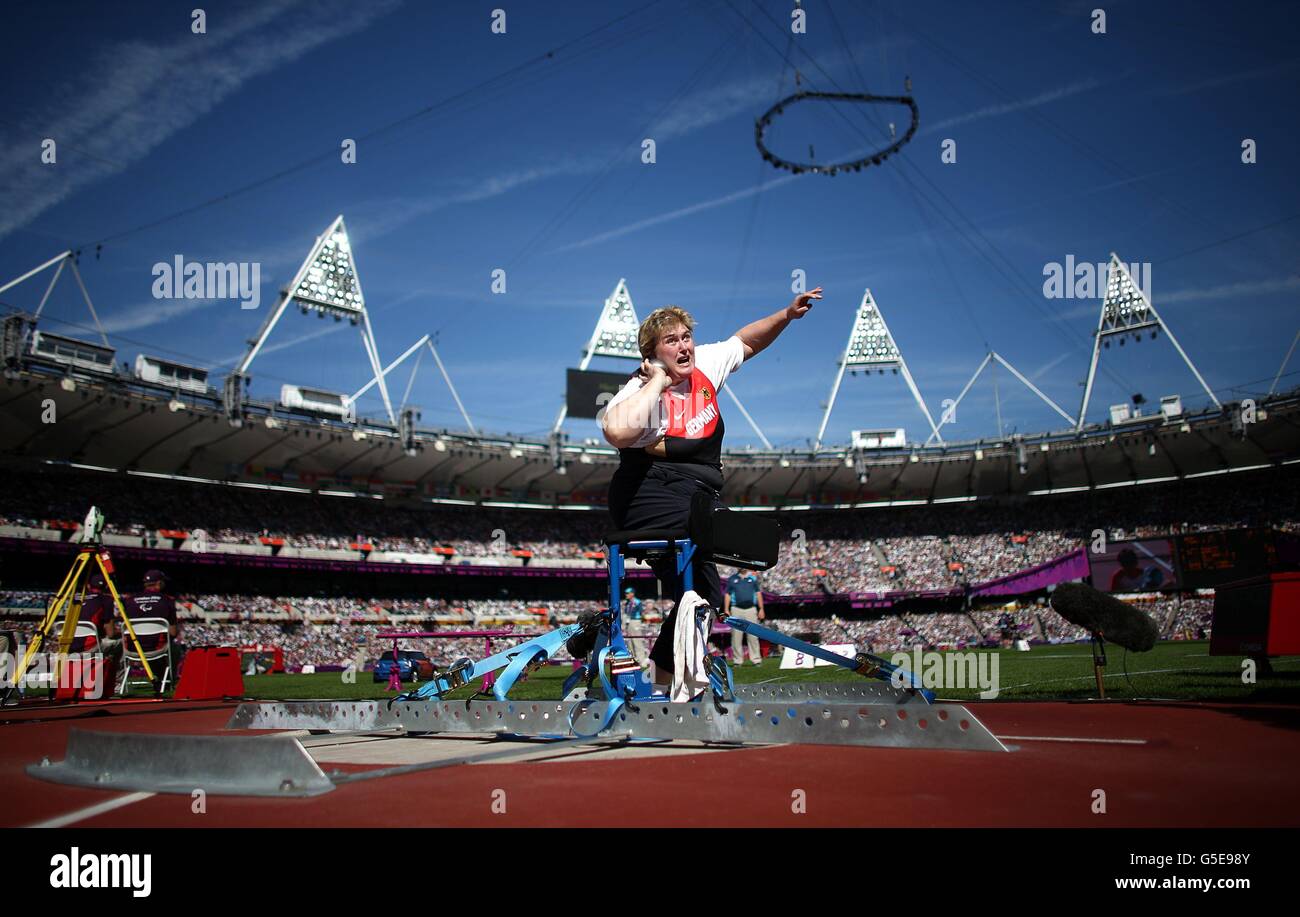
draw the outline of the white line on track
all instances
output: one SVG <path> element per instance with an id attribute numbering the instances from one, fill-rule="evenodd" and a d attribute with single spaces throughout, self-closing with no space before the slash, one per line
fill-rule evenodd
<path id="1" fill-rule="evenodd" d="M 1046 737 L 999 735 L 995 737 L 1001 740 L 1060 742 L 1087 743 L 1116 744 L 1125 744 L 1138 745 L 1147 744 L 1147 740 L 1135 739 L 1126 739 L 1079 737 Z"/>
<path id="2" fill-rule="evenodd" d="M 1212 670 L 1200 669 L 1175 669 L 1144 670 L 1140 671 L 1107 673 L 1102 676 L 1106 678 L 1116 678 L 1136 675 L 1180 672 L 1185 673 L 1206 673 Z M 1017 688 L 1028 687 L 1061 682 L 1082 681 L 1090 681 L 1095 679 L 1094 674 L 1075 677 L 1052 679 L 1003 687 L 999 689 L 1000 693 Z"/>
<path id="3" fill-rule="evenodd" d="M 1207 668 L 1171 668 L 1164 669 L 1106 673 L 1103 677 L 1108 679 L 1148 674 L 1173 673 L 1211 674 L 1228 670 L 1218 670 Z M 1041 681 L 1000 687 L 1000 693 L 1019 688 L 1055 683 L 1077 681 L 1090 681 L 1095 679 L 1094 674 L 1074 677 L 1053 679 Z M 1284 666 L 1294 660 L 1284 659 L 1274 664 L 1274 669 Z"/>
<path id="4" fill-rule="evenodd" d="M 84 808 L 70 813 L 27 826 L 31 828 L 59 828 L 103 814 L 149 798 L 157 794 L 150 792 L 134 792 L 115 799 Z"/>

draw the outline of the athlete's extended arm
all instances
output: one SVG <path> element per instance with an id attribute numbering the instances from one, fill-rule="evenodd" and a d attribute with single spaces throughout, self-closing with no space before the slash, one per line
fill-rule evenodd
<path id="1" fill-rule="evenodd" d="M 788 307 L 749 324 L 735 333 L 740 338 L 744 346 L 744 359 L 749 359 L 769 346 L 781 333 L 791 321 L 801 318 L 811 309 L 812 301 L 822 299 L 822 289 L 818 287 L 796 297 Z"/>

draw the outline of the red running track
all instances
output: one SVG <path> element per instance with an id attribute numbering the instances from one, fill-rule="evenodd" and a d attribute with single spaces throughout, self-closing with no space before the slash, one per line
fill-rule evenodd
<path id="1" fill-rule="evenodd" d="M 568 761 L 459 766 L 340 786 L 331 793 L 308 799 L 208 797 L 206 814 L 193 814 L 190 796 L 155 795 L 74 823 L 86 827 L 583 826 L 1002 826 L 1187 827 L 1300 825 L 1300 800 L 1293 773 L 1300 756 L 1300 706 L 1173 703 L 971 703 L 972 712 L 1016 751 L 1009 754 L 816 746 L 772 746 L 647 758 L 601 760 L 599 751 Z M 0 711 L 0 824 L 20 827 L 67 815 L 128 794 L 54 785 L 27 776 L 24 769 L 44 756 L 62 760 L 69 727 L 130 732 L 220 734 L 233 709 L 233 703 L 143 702 Z M 1040 740 L 1046 738 L 1143 740 L 1143 744 Z M 1106 814 L 1093 813 L 1095 789 L 1105 791 Z M 803 791 L 805 812 L 796 814 L 797 789 Z M 491 811 L 504 789 L 506 812 Z"/>

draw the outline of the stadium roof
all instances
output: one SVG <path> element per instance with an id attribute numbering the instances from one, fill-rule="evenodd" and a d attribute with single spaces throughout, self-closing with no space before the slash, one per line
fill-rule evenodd
<path id="1" fill-rule="evenodd" d="M 389 425 L 364 419 L 353 425 L 257 402 L 245 404 L 245 423 L 232 427 L 217 393 L 199 397 L 118 376 L 96 378 L 85 372 L 72 377 L 38 366 L 9 370 L 0 386 L 0 456 L 9 464 L 67 463 L 123 472 L 254 483 L 271 486 L 437 500 L 581 506 L 602 504 L 619 455 L 607 446 L 424 429 L 403 433 Z M 1300 462 L 1300 390 L 1254 405 L 1237 403 L 1195 416 L 1165 417 L 1158 413 L 1121 424 L 974 442 L 866 450 L 837 447 L 814 452 L 745 450 L 724 453 L 725 499 L 731 506 L 771 507 L 854 506 L 894 501 L 902 505 L 1123 486 Z"/>

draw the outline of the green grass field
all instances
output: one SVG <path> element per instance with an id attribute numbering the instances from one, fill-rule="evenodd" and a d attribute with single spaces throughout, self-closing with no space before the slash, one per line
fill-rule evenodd
<path id="1" fill-rule="evenodd" d="M 1106 690 L 1108 698 L 1271 702 L 1300 703 L 1300 656 L 1273 660 L 1274 674 L 1257 677 L 1254 684 L 1243 682 L 1242 658 L 1209 656 L 1209 642 L 1166 642 L 1143 654 L 1128 653 L 1116 647 L 1107 647 Z M 1049 700 L 1078 700 L 1097 696 L 1089 646 L 1085 645 L 1039 646 L 1027 653 L 1010 650 L 987 650 L 997 657 L 998 701 Z M 343 673 L 245 676 L 245 694 L 258 699 L 374 699 L 391 697 L 384 683 L 375 683 L 370 672 L 360 672 L 353 683 L 344 682 Z M 838 682 L 854 680 L 862 677 L 833 665 L 808 669 L 780 670 L 779 659 L 771 659 L 756 667 L 747 665 L 734 671 L 738 683 Z M 560 698 L 562 682 L 571 670 L 566 666 L 550 666 L 517 685 L 510 696 L 524 700 Z M 979 699 L 980 687 L 937 687 L 938 697 L 966 701 Z M 467 698 L 472 692 L 467 686 L 450 696 Z M 992 673 L 992 660 L 988 660 L 986 672 Z"/>

